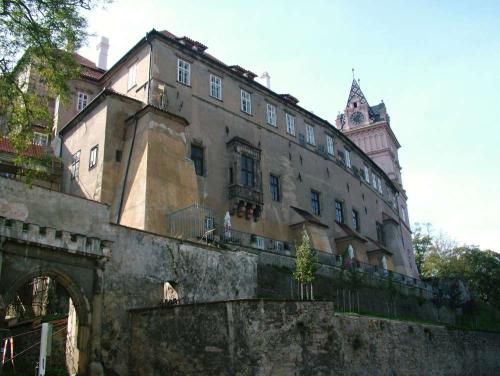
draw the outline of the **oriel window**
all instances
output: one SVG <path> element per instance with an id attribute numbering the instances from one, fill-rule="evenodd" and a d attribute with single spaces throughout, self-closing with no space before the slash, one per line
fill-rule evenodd
<path id="1" fill-rule="evenodd" d="M 245 155 L 241 155 L 241 184 L 248 187 L 253 187 L 254 185 L 254 159 Z"/>
<path id="2" fill-rule="evenodd" d="M 194 163 L 196 175 L 201 176 L 203 176 L 204 172 L 204 159 L 203 157 L 204 151 L 202 147 L 192 144 L 191 147 L 191 159 Z"/>

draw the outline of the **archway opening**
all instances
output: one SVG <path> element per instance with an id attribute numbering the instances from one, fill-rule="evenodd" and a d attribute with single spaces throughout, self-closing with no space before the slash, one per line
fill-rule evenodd
<path id="1" fill-rule="evenodd" d="M 1 339 L 3 376 L 14 375 L 35 375 L 39 359 L 41 328 L 44 322 L 50 323 L 52 327 L 50 354 L 47 358 L 47 374 L 54 375 L 74 375 L 78 374 L 79 352 L 77 343 L 79 319 L 73 295 L 66 281 L 54 274 L 50 273 L 30 278 L 14 287 L 5 310 L 4 330 L 1 334 Z"/>

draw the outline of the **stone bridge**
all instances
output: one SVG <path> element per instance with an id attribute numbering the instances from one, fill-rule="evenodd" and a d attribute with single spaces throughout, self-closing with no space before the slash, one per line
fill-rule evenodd
<path id="1" fill-rule="evenodd" d="M 39 276 L 47 276 L 52 278 L 65 288 L 72 300 L 77 316 L 77 327 L 78 368 L 81 373 L 85 373 L 92 347 L 90 338 L 95 338 L 95 331 L 99 329 L 94 318 L 99 317 L 100 313 L 95 311 L 101 307 L 99 303 L 102 296 L 102 279 L 104 264 L 107 260 L 109 255 L 109 250 L 107 242 L 97 238 L 69 232 L 64 230 L 4 217 L 0 217 L 0 317 L 5 317 L 7 307 L 13 300 L 17 291 L 26 283 Z"/>

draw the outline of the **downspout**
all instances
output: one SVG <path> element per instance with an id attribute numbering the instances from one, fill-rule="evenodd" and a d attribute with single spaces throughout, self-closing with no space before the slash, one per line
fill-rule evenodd
<path id="1" fill-rule="evenodd" d="M 129 171 L 131 158 L 135 142 L 138 122 L 137 115 L 134 115 L 134 131 L 128 156 L 124 179 L 122 189 L 121 188 L 120 200 L 118 209 L 117 224 L 119 224 L 121 220 L 123 206 L 123 202 Z M 147 101 L 146 105 L 149 105 L 150 101 L 151 73 L 151 67 L 153 50 L 153 46 L 151 42 L 148 38 L 148 32 L 145 37 L 146 42 L 150 45 L 150 56 L 148 77 L 147 94 Z"/>

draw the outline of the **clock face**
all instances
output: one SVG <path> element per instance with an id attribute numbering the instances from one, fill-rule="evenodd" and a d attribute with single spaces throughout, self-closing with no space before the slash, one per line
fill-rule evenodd
<path id="1" fill-rule="evenodd" d="M 357 111 L 358 112 L 353 113 L 350 118 L 351 122 L 356 125 L 360 125 L 364 120 L 364 116 L 361 112 Z"/>

